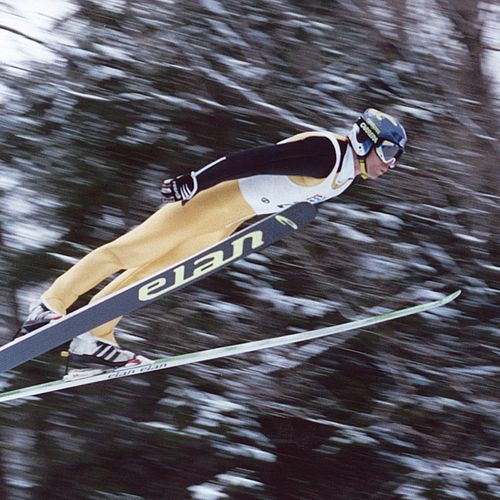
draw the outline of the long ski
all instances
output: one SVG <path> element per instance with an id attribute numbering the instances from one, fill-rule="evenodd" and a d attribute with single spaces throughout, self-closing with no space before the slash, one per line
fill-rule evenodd
<path id="1" fill-rule="evenodd" d="M 101 325 L 115 318 L 126 314 L 145 306 L 158 299 L 181 289 L 217 271 L 235 261 L 277 242 L 309 223 L 316 216 L 316 209 L 309 203 L 303 202 L 291 206 L 276 214 L 271 215 L 186 260 L 159 272 L 152 276 L 71 313 L 56 321 L 0 347 L 0 373 L 6 371 L 61 345 L 76 336 Z"/>
<path id="2" fill-rule="evenodd" d="M 148 363 L 135 366 L 104 370 L 97 374 L 72 380 L 58 380 L 38 385 L 0 393 L 0 403 L 89 384 L 157 371 L 184 365 L 221 358 L 284 345 L 316 339 L 338 333 L 365 327 L 426 311 L 442 306 L 454 300 L 462 292 L 459 290 L 441 299 L 398 310 L 392 311 L 363 319 L 349 322 L 343 324 L 300 333 L 222 347 L 175 356 L 161 358 Z"/>

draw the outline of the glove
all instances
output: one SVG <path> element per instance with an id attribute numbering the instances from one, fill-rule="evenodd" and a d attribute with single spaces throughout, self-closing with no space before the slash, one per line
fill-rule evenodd
<path id="1" fill-rule="evenodd" d="M 166 203 L 173 203 L 181 200 L 183 204 L 190 200 L 198 191 L 198 185 L 196 177 L 194 173 L 189 174 L 191 175 L 181 175 L 171 179 L 167 179 L 162 182 L 161 193 Z"/>

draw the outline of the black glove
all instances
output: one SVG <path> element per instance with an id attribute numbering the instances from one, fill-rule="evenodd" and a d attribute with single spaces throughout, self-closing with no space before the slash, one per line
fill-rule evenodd
<path id="1" fill-rule="evenodd" d="M 171 179 L 164 180 L 162 184 L 161 193 L 166 203 L 173 203 L 181 200 L 184 203 L 190 200 L 198 191 L 198 185 L 195 174 L 191 173 L 190 175 L 181 175 Z"/>

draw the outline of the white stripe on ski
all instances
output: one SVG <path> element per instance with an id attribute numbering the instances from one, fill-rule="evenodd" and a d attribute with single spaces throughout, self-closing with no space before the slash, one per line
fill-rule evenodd
<path id="1" fill-rule="evenodd" d="M 106 370 L 99 374 L 70 381 L 59 380 L 16 390 L 0 393 L 0 403 L 8 401 L 89 384 L 109 380 L 161 370 L 178 366 L 211 360 L 289 344 L 311 340 L 342 332 L 369 326 L 410 315 L 427 311 L 446 304 L 450 302 L 460 295 L 461 291 L 457 291 L 441 299 L 410 307 L 338 325 L 300 333 L 222 347 L 159 359 L 143 365 Z"/>

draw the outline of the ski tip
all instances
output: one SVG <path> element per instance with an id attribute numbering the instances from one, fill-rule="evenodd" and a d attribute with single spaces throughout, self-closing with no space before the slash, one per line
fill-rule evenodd
<path id="1" fill-rule="evenodd" d="M 461 289 L 459 289 L 444 298 L 444 303 L 447 303 L 452 301 L 456 299 L 461 293 L 462 292 Z"/>

